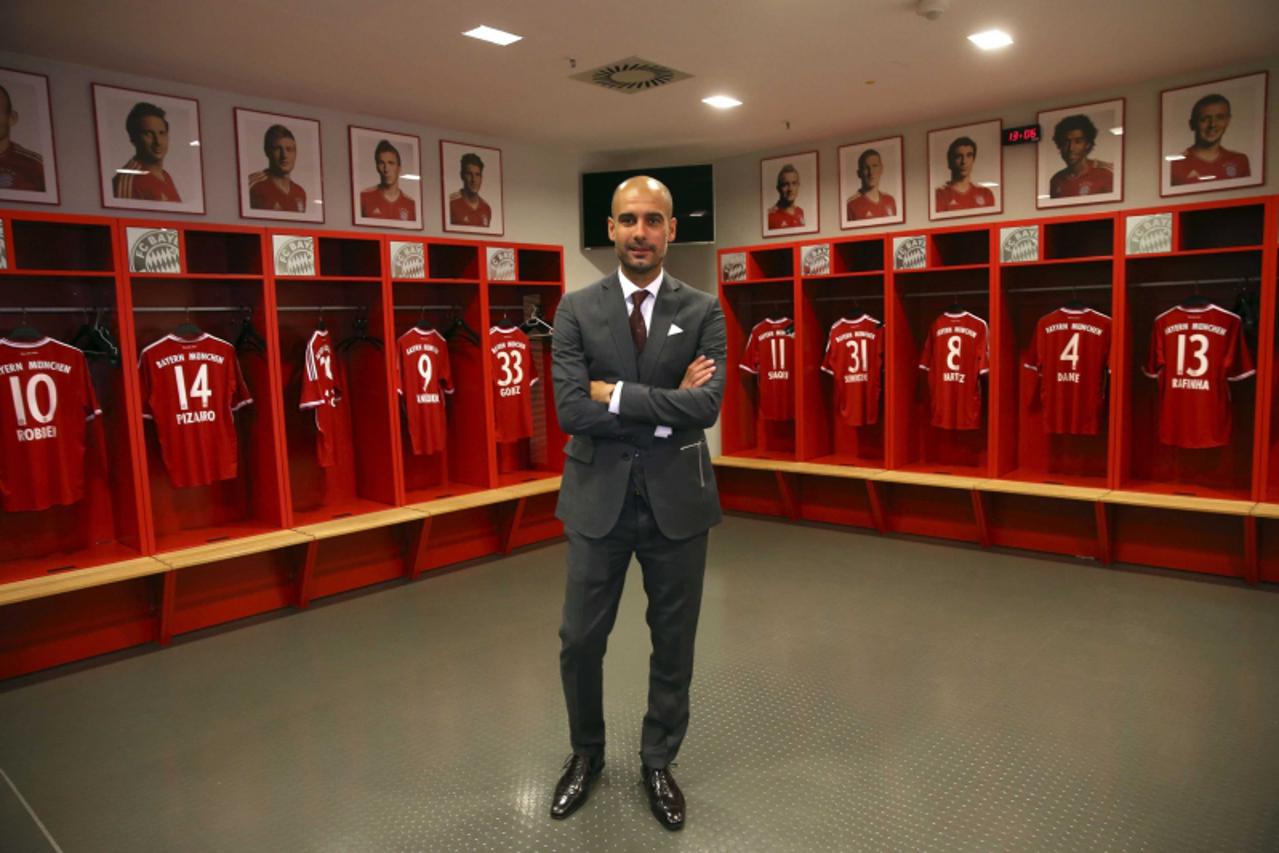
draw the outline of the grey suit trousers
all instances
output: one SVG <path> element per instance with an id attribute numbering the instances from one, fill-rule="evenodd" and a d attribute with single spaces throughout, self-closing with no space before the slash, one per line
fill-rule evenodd
<path id="1" fill-rule="evenodd" d="M 663 537 L 652 515 L 637 450 L 621 515 L 612 530 L 602 538 L 589 538 L 566 526 L 569 543 L 567 583 L 562 625 L 560 666 L 570 725 L 573 752 L 602 758 L 606 742 L 603 706 L 603 661 L 609 635 L 614 624 L 632 554 L 639 559 L 648 603 L 646 617 L 653 646 L 650 661 L 648 704 L 641 731 L 641 754 L 644 765 L 663 769 L 676 757 L 687 729 L 689 718 L 689 688 L 693 670 L 694 642 L 699 616 L 708 539 L 707 531 L 682 541 Z"/>

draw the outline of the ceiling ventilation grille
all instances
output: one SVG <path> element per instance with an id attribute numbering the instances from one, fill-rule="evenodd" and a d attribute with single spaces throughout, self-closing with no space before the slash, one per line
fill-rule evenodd
<path id="1" fill-rule="evenodd" d="M 627 94 L 635 94 L 664 86 L 691 77 L 688 73 L 676 70 L 655 62 L 637 57 L 630 57 L 625 59 L 603 65 L 595 69 L 571 75 L 572 79 Z"/>

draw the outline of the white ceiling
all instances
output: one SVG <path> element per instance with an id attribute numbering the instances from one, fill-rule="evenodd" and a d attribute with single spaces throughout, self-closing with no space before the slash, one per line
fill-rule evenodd
<path id="1" fill-rule="evenodd" d="M 200 0 L 98 0 L 10 0 L 0 5 L 0 48 L 225 90 L 478 133 L 549 144 L 583 153 L 671 153 L 707 158 L 936 118 L 996 113 L 1002 104 L 1048 99 L 1249 61 L 1269 61 L 1279 54 L 1279 2 L 1273 0 L 1069 0 L 952 0 L 949 11 L 932 23 L 914 13 L 915 0 L 649 0 L 642 2 L 379 0 Z M 635 96 L 611 92 L 571 80 L 570 56 L 583 71 L 634 54 L 691 73 L 693 78 Z M 462 31 L 482 23 L 520 33 L 525 40 L 504 49 L 459 36 Z M 996 26 L 1009 30 L 1017 44 L 987 55 L 966 42 L 967 33 Z M 721 91 L 743 99 L 745 106 L 723 113 L 701 105 L 700 98 Z"/>

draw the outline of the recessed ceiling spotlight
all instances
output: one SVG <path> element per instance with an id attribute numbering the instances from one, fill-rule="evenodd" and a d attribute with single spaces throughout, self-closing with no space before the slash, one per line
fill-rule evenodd
<path id="1" fill-rule="evenodd" d="M 1170 162 L 1177 161 L 1185 159 L 1185 156 L 1181 154 L 1175 154 L 1171 155 L 1166 155 L 1164 159 Z"/>
<path id="2" fill-rule="evenodd" d="M 1001 30 L 994 29 L 969 35 L 968 39 L 982 50 L 994 50 L 1008 46 L 1013 43 L 1012 36 Z"/>
<path id="3" fill-rule="evenodd" d="M 463 33 L 463 35 L 502 46 L 507 46 L 522 39 L 524 37 L 483 25 Z"/>
<path id="4" fill-rule="evenodd" d="M 741 101 L 726 95 L 716 95 L 707 98 L 703 98 L 701 102 L 718 109 L 729 109 L 743 105 Z"/>
<path id="5" fill-rule="evenodd" d="M 1124 134 L 1124 129 L 1121 125 L 1120 127 L 1116 127 L 1110 128 L 1110 132 L 1114 135 L 1120 136 Z"/>

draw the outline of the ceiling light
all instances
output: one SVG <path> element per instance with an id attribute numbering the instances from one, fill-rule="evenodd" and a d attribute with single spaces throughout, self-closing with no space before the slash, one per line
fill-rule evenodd
<path id="1" fill-rule="evenodd" d="M 1110 128 L 1110 132 L 1114 135 L 1121 136 L 1124 134 L 1124 128 L 1122 126 Z"/>
<path id="2" fill-rule="evenodd" d="M 404 174 L 400 176 L 402 180 L 407 180 L 416 181 L 421 180 L 420 175 L 412 174 Z"/>
<path id="3" fill-rule="evenodd" d="M 507 46 L 522 39 L 524 37 L 483 25 L 463 33 L 463 35 L 485 41 L 502 46 Z"/>
<path id="4" fill-rule="evenodd" d="M 124 168 L 120 168 L 115 171 L 119 174 L 134 175 L 145 175 L 149 172 L 143 170 Z"/>
<path id="5" fill-rule="evenodd" d="M 1213 180 L 1217 177 L 1214 175 L 1201 175 L 1197 178 L 1202 181 L 1207 180 Z"/>
<path id="6" fill-rule="evenodd" d="M 190 146 L 194 147 L 198 147 L 201 145 L 200 144 L 199 140 L 192 140 L 189 144 Z"/>
<path id="7" fill-rule="evenodd" d="M 1185 159 L 1184 155 L 1180 154 L 1175 154 L 1173 155 L 1167 155 L 1164 159 L 1171 162 Z"/>
<path id="8" fill-rule="evenodd" d="M 979 182 L 979 185 L 988 188 L 995 188 L 999 187 L 999 183 L 995 182 Z"/>
<path id="9" fill-rule="evenodd" d="M 718 109 L 730 109 L 742 105 L 741 101 L 726 95 L 716 95 L 702 99 L 702 102 Z"/>
<path id="10" fill-rule="evenodd" d="M 1010 46 L 1013 42 L 1013 38 L 1002 30 L 994 29 L 969 35 L 968 39 L 982 50 L 992 50 Z"/>

